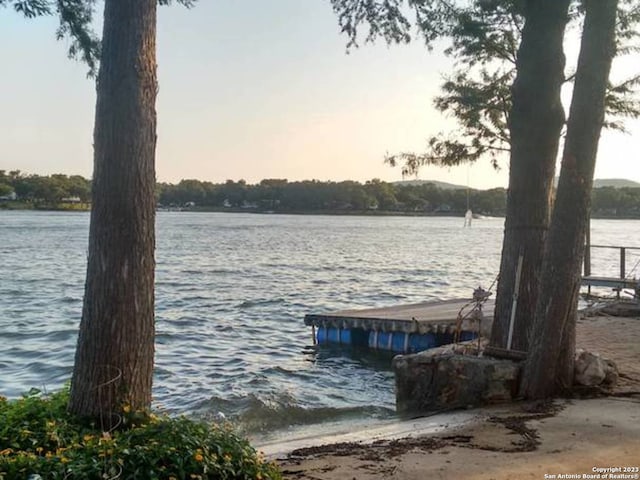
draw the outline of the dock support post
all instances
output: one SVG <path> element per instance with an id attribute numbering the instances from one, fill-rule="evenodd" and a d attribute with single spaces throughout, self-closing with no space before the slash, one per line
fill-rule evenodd
<path id="1" fill-rule="evenodd" d="M 313 326 L 312 324 L 312 343 L 315 347 L 317 344 L 316 329 L 314 324 Z"/>
<path id="2" fill-rule="evenodd" d="M 626 276 L 626 251 L 625 247 L 620 247 L 620 277 L 623 281 L 624 280 Z M 617 298 L 620 299 L 620 292 L 622 291 L 623 287 L 621 287 L 617 292 Z"/>
<path id="3" fill-rule="evenodd" d="M 586 245 L 584 259 L 584 276 L 588 278 L 591 274 L 591 249 L 590 226 L 590 217 L 588 223 L 586 230 L 585 237 L 585 241 Z M 589 297 L 591 294 L 591 286 L 589 283 L 587 293 Z"/>

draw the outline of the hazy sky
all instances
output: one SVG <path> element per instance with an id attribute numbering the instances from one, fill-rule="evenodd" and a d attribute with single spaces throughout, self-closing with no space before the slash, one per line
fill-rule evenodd
<path id="1" fill-rule="evenodd" d="M 157 171 L 158 180 L 176 182 L 185 177 L 217 182 L 244 179 L 251 183 L 267 178 L 336 180 L 401 179 L 400 171 L 382 164 L 385 153 L 422 149 L 427 135 L 450 129 L 453 124 L 434 110 L 431 101 L 451 63 L 436 51 L 430 54 L 420 41 L 408 46 L 367 45 L 345 54 L 346 37 L 340 35 L 336 19 L 327 0 L 200 0 L 192 11 L 176 6 L 159 9 L 158 49 L 159 73 Z M 43 174 L 57 173 L 92 175 L 92 137 L 95 90 L 84 66 L 66 58 L 66 43 L 54 41 L 55 19 L 24 20 L 10 9 L 0 9 L 0 129 L 2 137 L 1 169 Z M 640 121 L 628 123 L 632 135 L 604 134 L 596 174 L 597 178 L 626 177 L 640 182 Z M 419 178 L 441 180 L 484 188 L 507 185 L 508 164 L 496 173 L 485 160 L 472 168 L 424 169 Z"/>

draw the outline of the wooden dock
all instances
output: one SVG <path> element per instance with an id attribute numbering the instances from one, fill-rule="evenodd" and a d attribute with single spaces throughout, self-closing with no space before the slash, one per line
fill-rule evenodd
<path id="1" fill-rule="evenodd" d="M 358 329 L 366 331 L 395 332 L 423 334 L 434 333 L 450 333 L 455 329 L 458 323 L 460 313 L 464 317 L 462 326 L 464 330 L 477 330 L 478 326 L 472 327 L 471 322 L 477 322 L 477 315 L 468 315 L 476 303 L 465 298 L 444 301 L 426 302 L 414 304 L 377 308 L 338 311 L 321 314 L 306 314 L 304 320 L 306 325 L 318 328 L 349 329 Z M 493 318 L 494 304 L 493 299 L 489 299 L 482 305 L 482 330 L 489 327 Z"/>

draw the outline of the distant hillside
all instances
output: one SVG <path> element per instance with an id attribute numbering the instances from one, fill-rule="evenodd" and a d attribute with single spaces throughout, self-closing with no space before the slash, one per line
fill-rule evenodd
<path id="1" fill-rule="evenodd" d="M 466 189 L 467 187 L 465 186 L 438 181 L 432 180 L 406 180 L 402 181 L 391 182 L 395 185 L 400 186 L 422 185 L 425 184 L 432 184 L 436 187 L 445 190 L 449 190 Z"/>
<path id="2" fill-rule="evenodd" d="M 625 179 L 615 178 L 617 179 L 594 179 L 593 184 L 593 188 L 609 187 L 618 188 L 636 188 L 640 187 L 640 183 L 631 180 Z M 559 179 L 557 175 L 554 179 L 554 184 L 557 188 Z"/>
<path id="3" fill-rule="evenodd" d="M 640 187 L 640 183 L 631 180 L 623 179 L 594 179 L 594 188 L 608 187 L 621 188 L 629 187 L 632 188 L 636 188 Z"/>

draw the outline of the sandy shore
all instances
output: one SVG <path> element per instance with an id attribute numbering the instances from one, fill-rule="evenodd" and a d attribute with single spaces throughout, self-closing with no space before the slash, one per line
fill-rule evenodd
<path id="1" fill-rule="evenodd" d="M 640 351 L 640 317 L 615 317 L 600 315 L 582 318 L 578 323 L 577 346 L 615 360 L 621 374 L 619 384 L 612 395 L 601 398 L 561 400 L 551 403 L 525 403 L 476 410 L 476 419 L 461 426 L 434 434 L 396 440 L 379 440 L 372 443 L 351 442 L 300 449 L 279 462 L 287 479 L 343 480 L 362 479 L 487 479 L 604 478 L 640 478 Z M 629 467 L 629 471 L 596 470 Z"/>

